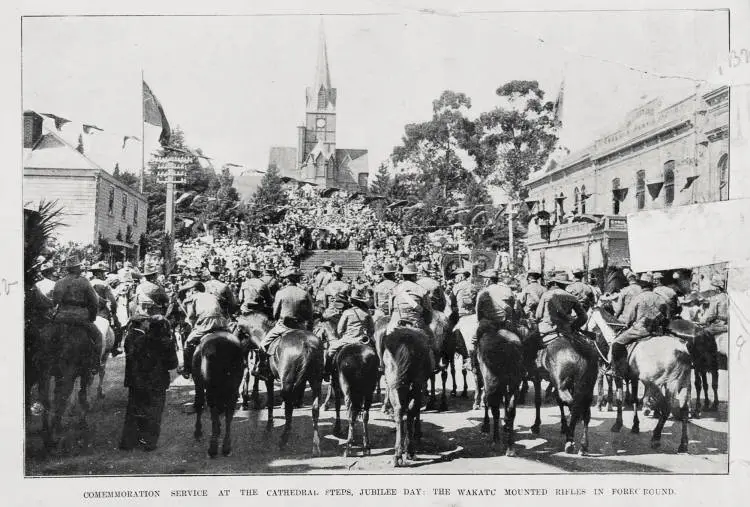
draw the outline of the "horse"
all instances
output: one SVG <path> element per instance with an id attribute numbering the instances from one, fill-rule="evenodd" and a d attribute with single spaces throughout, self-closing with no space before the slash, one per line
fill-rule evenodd
<path id="1" fill-rule="evenodd" d="M 98 377 L 99 377 L 99 381 L 97 389 L 97 396 L 100 400 L 104 398 L 103 387 L 102 388 L 103 380 L 105 375 L 108 358 L 114 346 L 114 342 L 115 338 L 114 333 L 109 321 L 105 318 L 98 315 L 94 323 L 101 334 L 103 338 L 100 354 L 100 363 Z"/>
<path id="2" fill-rule="evenodd" d="M 240 390 L 242 395 L 242 406 L 243 410 L 248 410 L 251 399 L 253 402 L 253 408 L 257 409 L 261 408 L 259 393 L 259 379 L 255 377 L 253 383 L 252 390 L 250 390 L 250 373 L 252 366 L 253 357 L 259 348 L 262 340 L 272 326 L 272 322 L 264 312 L 260 311 L 251 311 L 249 314 L 240 315 L 237 319 L 237 326 L 235 330 L 235 335 L 243 342 L 243 358 L 245 358 L 245 366 Z M 245 340 L 241 339 L 244 337 L 248 338 Z"/>
<path id="3" fill-rule="evenodd" d="M 314 334 L 319 337 L 324 344 L 332 342 L 339 339 L 335 324 L 328 319 L 320 319 L 315 321 L 313 328 L 314 330 Z M 334 391 L 333 383 L 331 382 L 327 391 L 323 405 L 323 410 L 328 411 L 331 407 L 331 403 Z"/>
<path id="4" fill-rule="evenodd" d="M 270 358 L 271 369 L 274 374 L 281 382 L 281 396 L 284 402 L 285 414 L 285 425 L 280 441 L 280 448 L 284 448 L 287 443 L 291 429 L 293 412 L 295 406 L 302 398 L 306 384 L 310 385 L 312 392 L 313 448 L 312 452 L 315 457 L 320 455 L 318 422 L 323 370 L 323 347 L 320 339 L 310 331 L 293 329 L 283 335 L 278 339 Z M 266 386 L 268 393 L 268 415 L 267 430 L 271 430 L 273 426 L 273 398 L 274 394 L 272 381 L 267 381 Z"/>
<path id="5" fill-rule="evenodd" d="M 688 452 L 688 440 L 687 429 L 691 391 L 690 375 L 692 366 L 691 357 L 686 344 L 679 338 L 669 335 L 646 338 L 629 345 L 627 356 L 628 371 L 626 380 L 640 380 L 644 384 L 646 392 L 654 402 L 653 408 L 658 417 L 657 424 L 652 433 L 651 448 L 658 449 L 661 445 L 661 433 L 670 413 L 672 399 L 676 397 L 678 407 L 674 412 L 675 418 L 682 422 L 682 430 L 678 453 Z M 591 317 L 606 340 L 610 345 L 617 335 L 609 323 L 615 317 L 600 308 L 595 308 Z M 622 428 L 622 385 L 618 382 L 616 399 L 617 407 L 617 419 L 610 431 L 617 432 Z M 639 426 L 637 404 L 633 403 L 634 417 L 631 432 L 639 433 Z"/>
<path id="6" fill-rule="evenodd" d="M 696 402 L 693 412 L 693 417 L 700 417 L 701 409 L 701 392 L 703 389 L 706 411 L 718 411 L 718 372 L 719 366 L 717 344 L 713 336 L 705 330 L 702 326 L 684 319 L 672 319 L 668 326 L 668 333 L 687 341 L 687 347 L 692 359 L 695 376 Z M 707 372 L 712 374 L 712 388 L 714 396 L 713 404 L 709 403 Z"/>
<path id="7" fill-rule="evenodd" d="M 382 343 L 386 333 L 390 321 L 390 317 L 377 313 L 373 316 L 374 324 L 373 341 L 375 344 L 381 366 L 379 373 L 376 390 L 377 396 L 383 400 L 382 407 L 382 413 L 386 414 L 392 408 L 388 397 L 381 398 L 381 385 L 380 381 L 383 374 L 383 370 Z"/>
<path id="8" fill-rule="evenodd" d="M 579 419 L 583 420 L 583 432 L 578 451 L 579 455 L 587 455 L 589 445 L 588 430 L 591 414 L 591 406 L 593 398 L 593 391 L 597 376 L 597 355 L 592 346 L 582 337 L 569 337 L 557 332 L 553 332 L 537 339 L 536 363 L 548 373 L 550 382 L 554 386 L 561 417 L 561 433 L 565 435 L 564 449 L 566 453 L 575 453 L 575 428 Z M 535 421 L 531 428 L 533 434 L 539 434 L 541 422 L 540 412 L 541 398 L 539 375 L 535 375 Z M 567 404 L 570 411 L 570 422 L 566 420 L 564 408 Z"/>
<path id="9" fill-rule="evenodd" d="M 474 351 L 474 347 L 472 343 L 472 338 L 476 335 L 478 324 L 476 313 L 460 318 L 453 332 L 454 338 L 457 342 L 462 342 L 466 351 L 468 356 L 472 357 Z M 474 399 L 473 410 L 479 410 L 481 403 L 481 375 L 476 365 L 472 365 L 472 373 L 475 383 L 475 395 Z M 463 373 L 464 377 L 464 387 L 462 397 L 467 397 L 467 390 L 466 373 L 464 369 Z"/>
<path id="10" fill-rule="evenodd" d="M 87 414 L 89 410 L 88 397 L 88 388 L 91 383 L 91 356 L 98 345 L 92 341 L 86 328 L 80 325 L 63 323 L 55 323 L 46 329 L 43 337 L 41 365 L 39 380 L 39 395 L 44 409 L 42 422 L 45 445 L 55 444 L 55 433 L 62 428 L 62 419 L 76 380 L 80 379 L 78 396 L 79 408 L 79 428 L 83 430 L 87 429 Z M 50 395 L 50 380 L 55 378 L 54 399 L 54 415 L 52 415 Z"/>
<path id="11" fill-rule="evenodd" d="M 477 346 L 477 359 L 485 389 L 485 414 L 481 432 L 489 432 L 489 409 L 493 413 L 493 432 L 491 441 L 493 445 L 499 441 L 499 410 L 502 402 L 505 411 L 504 424 L 504 444 L 507 456 L 516 456 L 513 447 L 513 428 L 516 411 L 516 403 L 522 378 L 523 360 L 523 355 L 520 343 L 514 334 L 504 329 L 499 328 L 487 320 L 481 320 L 477 332 L 478 341 Z"/>
<path id="12" fill-rule="evenodd" d="M 336 418 L 334 429 L 334 435 L 340 435 L 340 400 L 343 393 L 348 416 L 349 424 L 347 440 L 345 445 L 344 456 L 348 458 L 354 438 L 354 426 L 358 415 L 362 413 L 363 437 L 363 455 L 370 455 L 369 427 L 369 410 L 372 403 L 374 391 L 378 380 L 380 361 L 373 347 L 364 342 L 344 345 L 333 359 L 333 371 L 331 375 L 331 383 L 335 398 Z"/>
<path id="13" fill-rule="evenodd" d="M 216 458 L 218 451 L 218 441 L 221 431 L 221 415 L 225 417 L 225 431 L 222 446 L 222 454 L 228 457 L 231 453 L 231 425 L 238 397 L 238 391 L 243 372 L 243 360 L 241 343 L 235 336 L 227 331 L 214 331 L 203 337 L 193 356 L 192 368 L 195 387 L 194 405 L 196 414 L 195 433 L 196 440 L 202 438 L 202 426 L 201 419 L 204 403 L 207 403 L 210 410 L 212 425 L 208 454 L 211 458 Z"/>
<path id="14" fill-rule="evenodd" d="M 450 332 L 448 316 L 444 313 L 433 309 L 430 327 L 435 339 L 435 352 L 436 366 L 440 371 L 442 383 L 441 401 L 437 411 L 444 411 L 448 409 L 447 401 L 446 388 L 448 373 L 447 369 L 450 365 L 453 378 L 453 388 L 455 396 L 456 385 L 454 359 L 456 348 L 453 333 Z M 435 386 L 435 374 L 430 376 L 430 396 L 425 410 L 433 409 L 436 401 Z"/>
<path id="15" fill-rule="evenodd" d="M 428 378 L 432 374 L 428 338 L 424 332 L 415 328 L 397 327 L 390 333 L 386 333 L 377 345 L 382 356 L 387 384 L 387 397 L 393 408 L 394 421 L 396 425 L 396 439 L 393 466 L 398 467 L 403 465 L 406 459 L 413 459 L 415 454 L 414 443 L 421 439 L 420 411 L 422 402 L 422 390 Z"/>

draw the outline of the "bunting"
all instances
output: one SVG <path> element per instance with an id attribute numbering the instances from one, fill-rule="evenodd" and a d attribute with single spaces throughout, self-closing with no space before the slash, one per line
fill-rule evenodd
<path id="1" fill-rule="evenodd" d="M 42 116 L 45 116 L 50 118 L 53 119 L 55 124 L 55 128 L 59 131 L 61 130 L 62 126 L 66 124 L 71 122 L 71 120 L 49 113 L 41 113 Z"/>

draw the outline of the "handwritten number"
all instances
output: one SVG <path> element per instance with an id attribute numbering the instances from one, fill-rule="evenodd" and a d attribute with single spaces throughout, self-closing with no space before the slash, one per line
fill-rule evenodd
<path id="1" fill-rule="evenodd" d="M 738 349 L 738 353 L 737 358 L 738 362 L 740 361 L 742 349 L 745 343 L 745 339 L 743 335 L 739 335 L 736 341 L 736 345 Z"/>

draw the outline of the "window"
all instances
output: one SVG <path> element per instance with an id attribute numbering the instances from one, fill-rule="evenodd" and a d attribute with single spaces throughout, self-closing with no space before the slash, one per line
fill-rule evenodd
<path id="1" fill-rule="evenodd" d="M 109 191 L 108 206 L 108 215 L 113 217 L 114 213 L 115 190 L 115 188 L 116 187 L 112 186 Z"/>
<path id="2" fill-rule="evenodd" d="M 367 190 L 369 173 L 359 173 L 358 178 L 358 184 L 360 188 L 361 191 L 366 192 Z"/>
<path id="3" fill-rule="evenodd" d="M 618 215 L 620 211 L 620 201 L 619 196 L 617 190 L 621 189 L 620 188 L 620 179 L 615 177 L 612 181 L 612 192 L 613 196 L 612 207 L 612 212 L 614 215 Z"/>
<path id="4" fill-rule="evenodd" d="M 675 163 L 672 159 L 664 164 L 664 192 L 665 206 L 670 207 L 674 200 L 674 169 Z"/>
<path id="5" fill-rule="evenodd" d="M 138 203 L 136 200 L 134 203 L 133 223 L 133 225 L 136 225 L 137 227 L 138 219 Z"/>
<path id="6" fill-rule="evenodd" d="M 322 87 L 321 87 L 318 94 L 318 104 L 317 108 L 320 109 L 325 109 L 327 106 L 327 95 L 326 90 Z"/>
<path id="7" fill-rule="evenodd" d="M 720 158 L 718 165 L 719 175 L 719 200 L 723 201 L 729 199 L 729 186 L 728 163 L 728 155 L 726 154 Z"/>
<path id="8" fill-rule="evenodd" d="M 326 162 L 320 159 L 319 159 L 316 164 L 316 177 L 324 177 L 326 176 L 327 164 Z"/>
<path id="9" fill-rule="evenodd" d="M 581 188 L 580 192 L 581 196 L 580 195 L 581 201 L 580 205 L 581 209 L 581 214 L 585 214 L 586 212 L 586 200 L 587 198 L 585 185 L 582 185 Z"/>
<path id="10" fill-rule="evenodd" d="M 573 214 L 577 214 L 578 213 L 580 197 L 580 192 L 578 187 L 577 186 L 574 190 L 574 199 Z"/>
<path id="11" fill-rule="evenodd" d="M 125 193 L 123 193 L 122 205 L 122 209 L 121 216 L 123 220 L 126 220 L 127 208 L 128 195 Z"/>
<path id="12" fill-rule="evenodd" d="M 326 178 L 331 179 L 335 178 L 334 177 L 333 170 L 333 164 L 326 161 L 325 166 Z"/>
<path id="13" fill-rule="evenodd" d="M 546 203 L 545 199 L 542 199 L 541 202 L 541 209 L 542 211 L 546 211 Z"/>
<path id="14" fill-rule="evenodd" d="M 637 210 L 642 210 L 645 206 L 645 170 L 641 170 L 636 173 L 636 206 Z"/>

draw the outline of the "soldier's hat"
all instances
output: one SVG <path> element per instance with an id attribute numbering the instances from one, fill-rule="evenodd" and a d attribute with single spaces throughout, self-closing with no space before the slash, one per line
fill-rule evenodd
<path id="1" fill-rule="evenodd" d="M 637 280 L 638 277 L 636 273 L 631 270 L 627 269 L 625 269 L 624 272 L 626 279 L 631 280 L 629 279 Z"/>
<path id="2" fill-rule="evenodd" d="M 299 270 L 294 267 L 288 267 L 283 270 L 280 274 L 281 278 L 298 278 L 303 275 L 302 274 Z"/>
<path id="3" fill-rule="evenodd" d="M 350 300 L 359 302 L 363 303 L 367 303 L 369 299 L 368 295 L 364 287 L 355 287 L 351 292 L 350 297 L 349 295 Z"/>
<path id="4" fill-rule="evenodd" d="M 201 291 L 205 290 L 205 287 L 203 283 L 199 281 L 192 280 L 187 282 L 179 288 L 178 293 L 183 293 L 191 289 L 195 288 Z"/>
<path id="5" fill-rule="evenodd" d="M 80 267 L 82 263 L 81 259 L 76 255 L 74 253 L 73 255 L 68 256 L 65 262 L 65 268 L 68 269 L 78 267 Z"/>
<path id="6" fill-rule="evenodd" d="M 334 267 L 334 263 L 332 261 L 328 260 L 322 264 L 317 267 L 321 268 L 325 268 L 329 270 L 329 271 Z"/>
<path id="7" fill-rule="evenodd" d="M 721 275 L 715 274 L 713 274 L 710 282 L 712 286 L 721 289 L 725 288 L 724 287 L 724 279 Z"/>
<path id="8" fill-rule="evenodd" d="M 39 271 L 43 274 L 48 271 L 54 270 L 55 268 L 54 264 L 51 262 L 46 262 L 40 265 Z"/>
<path id="9" fill-rule="evenodd" d="M 532 270 L 534 269 L 527 271 L 527 277 L 532 277 L 541 278 L 541 272 L 538 270 Z"/>
<path id="10" fill-rule="evenodd" d="M 101 261 L 100 261 L 90 266 L 89 270 L 93 272 L 96 271 L 106 272 L 109 271 L 109 267 L 105 262 Z"/>
<path id="11" fill-rule="evenodd" d="M 144 270 L 142 274 L 144 276 L 148 276 L 156 274 L 160 273 L 159 272 L 159 270 L 157 266 L 152 264 L 148 264 L 144 266 Z"/>
<path id="12" fill-rule="evenodd" d="M 463 274 L 467 275 L 471 275 L 471 271 L 469 268 L 463 267 L 459 267 L 452 272 L 453 275 Z"/>
<path id="13" fill-rule="evenodd" d="M 500 277 L 500 272 L 496 269 L 488 269 L 479 273 L 479 276 L 484 278 L 495 279 L 499 279 Z"/>
<path id="14" fill-rule="evenodd" d="M 564 284 L 568 284 L 572 283 L 572 282 L 568 276 L 567 273 L 559 273 L 555 275 L 554 276 L 551 280 L 552 281 L 556 283 Z"/>
<path id="15" fill-rule="evenodd" d="M 651 285 L 653 284 L 653 274 L 649 272 L 647 272 L 642 274 L 638 281 L 639 281 L 640 284 Z"/>
<path id="16" fill-rule="evenodd" d="M 575 268 L 577 269 L 572 270 L 572 275 L 575 277 L 583 277 L 584 273 L 584 270 L 579 268 Z"/>
<path id="17" fill-rule="evenodd" d="M 255 263 L 250 263 L 249 265 L 248 263 L 247 270 L 250 272 L 257 273 L 262 272 L 262 269 Z"/>
<path id="18" fill-rule="evenodd" d="M 210 273 L 219 273 L 223 271 L 223 269 L 221 265 L 218 261 L 218 259 L 213 259 L 209 264 L 208 269 Z"/>
<path id="19" fill-rule="evenodd" d="M 663 273 L 659 272 L 655 272 L 654 274 L 653 272 L 653 280 L 661 280 L 664 278 Z"/>
<path id="20" fill-rule="evenodd" d="M 408 263 L 403 266 L 401 273 L 403 275 L 417 275 L 418 271 L 416 267 L 413 263 Z"/>
<path id="21" fill-rule="evenodd" d="M 111 275 L 108 275 L 105 281 L 109 286 L 113 288 L 118 286 L 121 282 L 121 281 L 118 275 L 114 274 L 109 274 Z"/>
<path id="22" fill-rule="evenodd" d="M 396 273 L 397 269 L 394 265 L 389 263 L 384 265 L 382 271 L 383 274 L 390 273 Z"/>

